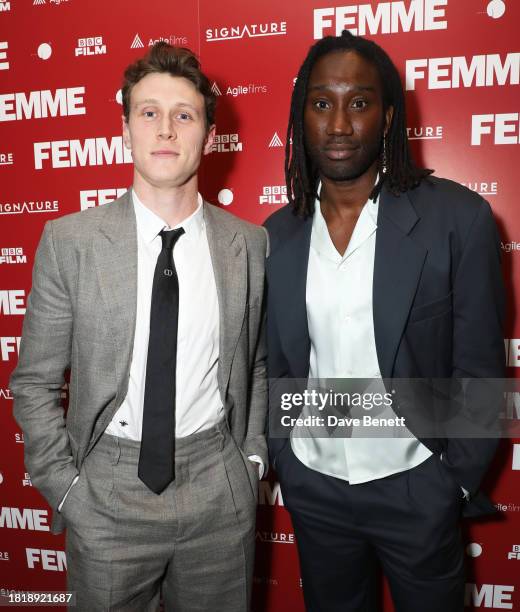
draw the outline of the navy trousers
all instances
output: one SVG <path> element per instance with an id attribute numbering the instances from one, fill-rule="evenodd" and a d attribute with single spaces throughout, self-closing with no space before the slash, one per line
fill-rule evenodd
<path id="1" fill-rule="evenodd" d="M 295 456 L 288 441 L 275 460 L 285 505 L 291 515 L 297 542 L 307 612 L 374 612 L 380 609 L 378 592 L 378 566 L 382 569 L 388 580 L 396 612 L 462 612 L 464 608 L 464 565 L 459 523 L 463 492 L 442 464 L 438 456 L 433 455 L 415 468 L 367 483 L 351 485 L 347 482 L 309 469 Z"/>

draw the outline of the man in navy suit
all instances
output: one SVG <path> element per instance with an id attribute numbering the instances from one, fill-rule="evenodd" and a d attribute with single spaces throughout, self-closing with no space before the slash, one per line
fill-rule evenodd
<path id="1" fill-rule="evenodd" d="M 411 158 L 407 140 L 403 90 L 397 70 L 385 52 L 374 43 L 345 31 L 341 37 L 325 37 L 311 48 L 299 72 L 292 98 L 287 148 L 286 174 L 289 204 L 266 220 L 272 250 L 268 262 L 268 368 L 270 380 L 399 379 L 451 380 L 466 384 L 466 397 L 479 398 L 466 381 L 502 378 L 505 365 L 503 338 L 504 299 L 498 235 L 489 205 L 480 196 L 453 182 L 431 176 L 433 171 L 419 168 Z M 457 436 L 420 429 L 414 421 L 414 401 L 395 406 L 395 413 L 406 415 L 405 427 L 390 429 L 378 440 L 351 430 L 350 437 L 314 435 L 304 428 L 283 439 L 274 432 L 281 406 L 270 398 L 270 452 L 294 526 L 298 546 L 306 607 L 310 612 L 363 611 L 374 609 L 373 571 L 378 562 L 386 573 L 397 612 L 454 612 L 463 610 L 464 570 L 459 525 L 460 514 L 476 516 L 494 509 L 478 488 L 496 448 L 496 438 Z M 481 432 L 491 414 L 475 425 L 463 410 L 458 421 Z M 498 402 L 485 402 L 487 412 L 498 411 Z"/>

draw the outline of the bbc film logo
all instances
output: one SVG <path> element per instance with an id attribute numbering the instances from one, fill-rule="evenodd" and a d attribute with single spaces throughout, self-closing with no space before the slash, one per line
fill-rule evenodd
<path id="1" fill-rule="evenodd" d="M 0 247 L 0 265 L 5 264 L 10 265 L 27 264 L 27 257 L 22 247 Z"/>
<path id="2" fill-rule="evenodd" d="M 262 205 L 278 206 L 281 205 L 288 204 L 287 189 L 286 185 L 263 185 L 262 192 L 259 196 L 259 204 Z"/>
<path id="3" fill-rule="evenodd" d="M 231 134 L 216 134 L 211 148 L 211 152 L 221 153 L 236 152 L 243 152 L 243 142 L 241 142 L 240 138 L 238 133 L 233 133 Z"/>
<path id="4" fill-rule="evenodd" d="M 513 545 L 511 550 L 507 555 L 507 559 L 510 560 L 520 560 L 520 545 Z"/>
<path id="5" fill-rule="evenodd" d="M 95 37 L 79 38 L 78 37 L 77 46 L 75 49 L 75 57 L 83 56 L 103 55 L 107 53 L 107 48 L 103 41 L 103 36 L 93 36 Z"/>

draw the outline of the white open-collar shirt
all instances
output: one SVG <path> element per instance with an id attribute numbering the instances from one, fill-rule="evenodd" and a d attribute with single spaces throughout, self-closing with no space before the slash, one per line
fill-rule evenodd
<path id="1" fill-rule="evenodd" d="M 384 393 L 377 355 L 374 332 L 372 298 L 375 249 L 377 230 L 378 202 L 369 199 L 362 209 L 345 253 L 341 255 L 334 246 L 318 200 L 316 201 L 311 236 L 306 291 L 306 301 L 309 333 L 311 345 L 309 379 L 349 379 L 356 378 L 375 379 L 369 391 Z M 354 427 L 350 437 L 311 437 L 311 432 L 293 431 L 291 442 L 294 453 L 309 468 L 347 481 L 352 484 L 367 482 L 412 468 L 429 457 L 431 452 L 403 426 L 384 430 L 385 437 L 364 437 L 367 429 Z M 377 416 L 392 418 L 396 415 L 390 410 Z M 380 431 L 370 434 L 382 436 Z M 339 428 L 336 435 L 341 435 Z"/>

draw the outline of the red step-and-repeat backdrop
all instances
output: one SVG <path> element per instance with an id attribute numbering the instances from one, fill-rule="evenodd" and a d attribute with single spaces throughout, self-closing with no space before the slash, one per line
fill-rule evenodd
<path id="1" fill-rule="evenodd" d="M 0 590 L 65 590 L 66 562 L 63 537 L 49 534 L 50 509 L 32 485 L 23 463 L 24 438 L 12 417 L 12 396 L 8 386 L 10 372 L 15 367 L 36 247 L 45 221 L 112 201 L 132 183 L 131 159 L 121 140 L 121 79 L 124 68 L 159 39 L 190 48 L 198 54 L 218 96 L 217 135 L 213 153 L 204 160 L 200 188 L 207 199 L 241 217 L 259 223 L 286 202 L 283 168 L 289 102 L 294 80 L 309 46 L 317 39 L 346 29 L 373 38 L 387 50 L 400 70 L 407 95 L 409 136 L 418 161 L 482 194 L 492 206 L 501 232 L 505 276 L 509 294 L 509 314 L 505 340 L 510 376 L 515 377 L 520 359 L 520 328 L 516 322 L 515 295 L 520 289 L 520 215 L 517 211 L 520 131 L 520 45 L 518 41 L 520 6 L 518 0 L 401 0 L 397 1 L 303 0 L 248 2 L 241 0 L 109 0 L 0 0 L 0 547 Z M 520 610 L 520 440 L 504 441 L 485 485 L 500 512 L 495 518 L 464 526 L 468 571 L 466 601 L 467 609 Z M 260 484 L 254 600 L 254 612 L 304 611 L 294 536 L 274 472 Z M 510 392 L 503 418 L 520 418 L 520 395 Z M 392 610 L 386 594 L 385 610 Z"/>

